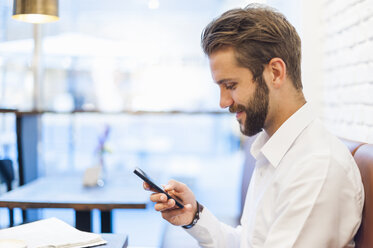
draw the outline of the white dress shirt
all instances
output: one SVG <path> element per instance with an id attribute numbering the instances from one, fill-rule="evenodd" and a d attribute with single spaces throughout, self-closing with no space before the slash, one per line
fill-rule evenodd
<path id="1" fill-rule="evenodd" d="M 244 209 L 240 225 L 234 228 L 221 222 L 205 207 L 196 226 L 186 231 L 196 239 L 202 247 L 231 247 L 254 248 L 288 248 L 292 247 L 307 248 L 331 248 L 354 247 L 353 238 L 360 225 L 364 199 L 363 187 L 359 170 L 353 158 L 347 148 L 334 136 L 327 131 L 313 113 L 308 103 L 295 112 L 270 138 L 264 131 L 259 135 L 251 147 L 251 152 L 257 161 L 248 190 Z"/>

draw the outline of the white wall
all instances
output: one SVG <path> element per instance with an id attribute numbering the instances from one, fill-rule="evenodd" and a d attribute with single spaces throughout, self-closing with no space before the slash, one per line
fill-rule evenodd
<path id="1" fill-rule="evenodd" d="M 302 41 L 302 78 L 304 89 L 304 93 L 307 100 L 315 106 L 322 117 L 323 109 L 323 104 L 322 93 L 324 89 L 322 68 L 323 56 L 323 42 L 322 38 L 324 30 L 322 15 L 322 0 L 315 0 L 311 1 L 303 0 L 301 6 L 300 34 Z"/>
<path id="2" fill-rule="evenodd" d="M 303 61 L 302 65 L 303 75 L 303 81 L 306 97 L 317 105 L 320 111 L 320 116 L 328 128 L 338 136 L 358 141 L 373 143 L 373 27 L 373 1 L 369 0 L 316 0 L 310 1 L 302 0 L 302 19 L 301 30 L 303 46 Z"/>
<path id="3" fill-rule="evenodd" d="M 373 35 L 373 1 L 369 0 L 326 0 L 321 4 L 324 11 L 324 26 L 325 28 L 323 38 L 324 48 L 323 55 L 324 59 L 323 68 L 324 89 L 323 93 L 324 119 L 327 126 L 335 133 L 339 136 L 355 140 L 373 143 Z"/>

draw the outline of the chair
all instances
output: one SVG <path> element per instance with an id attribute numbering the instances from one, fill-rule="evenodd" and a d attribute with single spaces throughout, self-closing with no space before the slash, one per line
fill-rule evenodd
<path id="1" fill-rule="evenodd" d="M 0 179 L 4 182 L 5 182 L 7 187 L 7 191 L 13 190 L 12 189 L 12 183 L 15 178 L 14 173 L 13 167 L 12 165 L 12 161 L 8 159 L 2 159 L 4 160 L 0 160 Z M 9 209 L 9 225 L 11 228 L 14 224 L 14 211 L 13 209 Z"/>
<path id="2" fill-rule="evenodd" d="M 364 144 L 357 148 L 354 155 L 355 160 L 360 170 L 364 187 L 365 195 L 365 200 L 363 212 L 362 222 L 360 227 L 355 237 L 356 248 L 364 248 L 373 247 L 373 214 L 372 210 L 373 206 L 373 144 Z"/>
<path id="3" fill-rule="evenodd" d="M 353 156 L 360 146 L 364 145 L 366 143 L 356 141 L 348 140 L 349 139 L 340 138 L 340 139 L 347 147 L 350 151 Z"/>

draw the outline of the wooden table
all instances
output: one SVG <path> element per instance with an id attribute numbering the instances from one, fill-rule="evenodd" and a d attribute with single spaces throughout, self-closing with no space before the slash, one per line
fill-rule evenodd
<path id="1" fill-rule="evenodd" d="M 129 183 L 122 177 L 111 178 L 106 181 L 104 187 L 94 187 L 88 188 L 82 186 L 82 178 L 79 176 L 61 176 L 59 177 L 48 177 L 40 178 L 30 183 L 17 188 L 0 196 L 0 207 L 28 209 L 31 208 L 73 208 L 76 213 L 76 228 L 86 231 L 92 231 L 92 215 L 91 210 L 96 209 L 101 210 L 101 233 L 112 233 L 112 209 L 144 209 L 149 201 L 149 194 L 142 189 L 142 184 L 139 180 L 138 184 Z"/>

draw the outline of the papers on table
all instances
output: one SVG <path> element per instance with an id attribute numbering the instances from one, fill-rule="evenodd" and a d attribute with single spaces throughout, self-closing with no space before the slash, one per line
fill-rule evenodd
<path id="1" fill-rule="evenodd" d="M 49 247 L 60 248 L 80 248 L 94 246 L 107 243 L 99 234 L 81 231 L 56 218 L 51 218 L 42 220 L 6 229 L 0 230 L 0 240 L 16 240 L 23 241 L 27 244 L 27 248 L 45 248 Z"/>
<path id="2" fill-rule="evenodd" d="M 0 239 L 0 248 L 27 248 L 27 244 L 23 241 L 22 240 L 6 239 Z"/>

